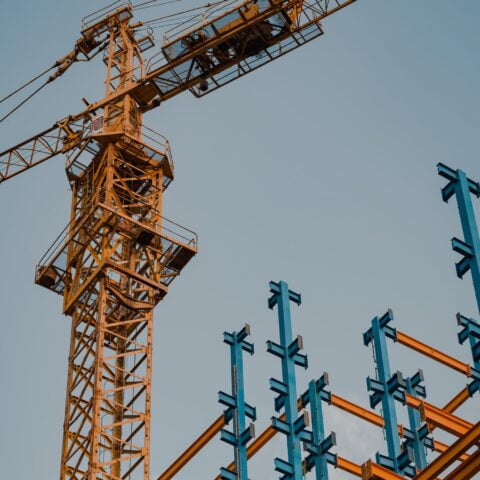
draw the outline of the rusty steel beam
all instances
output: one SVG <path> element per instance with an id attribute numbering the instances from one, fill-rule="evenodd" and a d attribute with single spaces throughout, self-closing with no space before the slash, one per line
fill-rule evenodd
<path id="1" fill-rule="evenodd" d="M 470 365 L 461 361 L 430 346 L 404 333 L 397 330 L 396 335 L 396 342 L 401 344 L 448 367 L 469 377 L 471 376 Z"/>
<path id="2" fill-rule="evenodd" d="M 459 457 L 480 440 L 480 422 L 477 422 L 460 438 L 448 448 L 445 452 L 440 455 L 427 467 L 419 473 L 416 476 L 414 480 L 431 480 L 435 478 L 457 460 L 459 459 Z M 478 451 L 467 461 L 473 463 L 473 467 L 468 467 L 467 470 L 477 468 L 478 458 L 474 455 L 478 455 Z M 457 477 L 452 477 L 456 480 L 457 480 Z M 464 477 L 468 479 L 472 477 Z"/>

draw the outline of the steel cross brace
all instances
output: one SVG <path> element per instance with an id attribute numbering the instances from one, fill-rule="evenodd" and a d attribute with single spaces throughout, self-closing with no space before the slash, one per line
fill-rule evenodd
<path id="1" fill-rule="evenodd" d="M 267 351 L 279 357 L 282 365 L 282 381 L 270 378 L 270 388 L 278 395 L 275 400 L 275 408 L 278 412 L 283 406 L 285 414 L 285 420 L 276 417 L 272 417 L 272 425 L 275 430 L 285 434 L 287 438 L 288 461 L 274 458 L 275 470 L 282 474 L 282 480 L 302 480 L 303 476 L 301 448 L 301 441 L 311 441 L 312 434 L 306 430 L 308 423 L 308 417 L 306 412 L 298 416 L 295 364 L 307 368 L 308 364 L 306 355 L 299 353 L 303 345 L 300 335 L 294 340 L 292 334 L 292 326 L 290 308 L 290 300 L 300 306 L 301 302 L 301 295 L 289 290 L 287 282 L 281 281 L 279 283 L 270 282 L 269 287 L 272 294 L 268 301 L 268 305 L 271 310 L 277 305 L 280 339 L 280 345 L 270 341 L 267 342 Z"/>
<path id="2" fill-rule="evenodd" d="M 245 402 L 243 363 L 243 350 L 252 355 L 254 352 L 254 345 L 246 341 L 246 337 L 250 335 L 250 326 L 247 324 L 240 332 L 224 333 L 224 342 L 230 346 L 232 395 L 223 392 L 219 392 L 219 402 L 227 407 L 223 415 L 226 426 L 233 420 L 233 432 L 223 429 L 221 432 L 221 439 L 234 447 L 234 463 L 235 467 L 233 471 L 222 467 L 220 470 L 220 478 L 223 480 L 248 480 L 247 453 L 247 444 L 255 435 L 253 423 L 246 425 L 246 417 L 250 418 L 252 421 L 256 421 L 256 409 Z"/>
<path id="3" fill-rule="evenodd" d="M 395 376 L 391 374 L 386 337 L 395 338 L 395 330 L 388 325 L 393 319 L 393 312 L 389 310 L 381 317 L 373 317 L 371 324 L 371 328 L 362 336 L 366 347 L 373 341 L 374 355 L 378 373 L 378 379 L 367 378 L 367 387 L 370 392 L 370 404 L 373 409 L 381 401 L 383 410 L 384 424 L 387 444 L 388 456 L 376 453 L 376 462 L 381 465 L 397 473 L 413 477 L 416 469 L 411 465 L 413 459 L 412 450 L 409 446 L 402 451 L 398 429 L 398 425 L 395 404 L 395 400 L 405 401 L 404 397 L 406 384 L 400 372 L 396 372 Z"/>
<path id="4" fill-rule="evenodd" d="M 473 319 L 464 316 L 459 313 L 457 315 L 457 324 L 463 328 L 458 335 L 459 342 L 463 344 L 468 338 L 470 345 L 475 368 L 470 367 L 470 372 L 473 379 L 471 383 L 467 387 L 470 395 L 472 396 L 475 392 L 480 391 L 480 324 Z"/>
<path id="5" fill-rule="evenodd" d="M 318 380 L 312 380 L 309 384 L 308 390 L 301 395 L 301 405 L 304 409 L 310 403 L 310 407 L 312 430 L 312 438 L 310 442 L 304 442 L 305 448 L 309 453 L 305 462 L 307 471 L 315 470 L 315 476 L 316 480 L 328 480 L 328 462 L 337 468 L 337 455 L 333 454 L 329 451 L 336 443 L 336 437 L 334 431 L 326 438 L 325 433 L 322 404 L 322 400 L 327 402 L 330 406 L 331 402 L 331 393 L 325 389 L 329 383 L 328 374 L 325 372 Z"/>

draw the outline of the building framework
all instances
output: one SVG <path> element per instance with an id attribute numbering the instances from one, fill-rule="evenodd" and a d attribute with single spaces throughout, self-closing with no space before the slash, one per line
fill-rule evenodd
<path id="1" fill-rule="evenodd" d="M 72 318 L 60 474 L 61 480 L 146 480 L 150 479 L 150 398 L 153 309 L 166 295 L 171 284 L 198 251 L 197 234 L 163 217 L 163 195 L 175 176 L 169 141 L 144 125 L 144 114 L 186 90 L 200 98 L 324 34 L 323 20 L 353 4 L 356 0 L 246 0 L 207 10 L 190 22 L 182 22 L 164 37 L 160 54 L 145 61 L 144 53 L 154 45 L 154 38 L 143 23 L 133 21 L 134 7 L 130 4 L 101 10 L 84 19 L 81 35 L 73 50 L 54 64 L 55 71 L 43 85 L 51 83 L 79 60 L 89 61 L 100 54 L 106 66 L 105 97 L 55 123 L 52 127 L 0 153 L 0 184 L 60 154 L 67 155 L 66 170 L 72 193 L 70 222 L 37 265 L 35 282 L 63 297 L 63 313 Z M 368 381 L 372 409 L 382 404 L 383 416 L 328 391 L 328 374 L 312 380 L 303 394 L 298 394 L 295 367 L 309 367 L 301 336 L 293 337 L 290 303 L 301 304 L 301 297 L 284 282 L 271 282 L 269 308 L 278 310 L 279 342 L 269 341 L 267 350 L 281 360 L 282 379 L 270 379 L 277 414 L 269 428 L 255 438 L 256 409 L 246 402 L 242 352 L 253 353 L 253 345 L 246 340 L 250 328 L 224 334 L 231 351 L 232 392 L 219 394 L 225 412 L 158 479 L 170 479 L 221 430 L 222 439 L 234 447 L 234 462 L 221 470 L 218 478 L 248 480 L 248 461 L 278 432 L 286 436 L 287 457 L 273 461 L 282 478 L 300 480 L 306 472 L 313 471 L 318 479 L 328 479 L 328 464 L 366 479 L 417 478 L 432 479 L 454 463 L 456 468 L 445 479 L 471 479 L 480 469 L 478 446 L 480 428 L 455 415 L 455 411 L 480 389 L 480 328 L 477 321 L 458 314 L 459 340 L 472 348 L 473 365 L 465 364 L 393 328 L 393 312 L 375 317 L 364 337 L 365 345 L 373 345 L 378 376 Z M 391 339 L 464 374 L 470 381 L 443 409 L 426 402 L 421 371 L 405 377 L 398 372 L 392 374 L 387 346 Z M 463 173 L 439 164 L 439 172 L 448 182 L 442 191 L 444 201 L 456 196 L 465 239 L 453 239 L 452 248 L 462 256 L 456 267 L 461 278 L 470 270 L 480 308 L 480 243 L 470 195 L 480 196 L 480 186 Z M 386 430 L 387 453 L 377 453 L 374 460 L 359 466 L 335 454 L 336 435 L 325 431 L 323 405 L 335 406 Z M 443 445 L 431 435 L 439 427 L 458 437 L 453 445 Z M 398 425 L 396 412 L 399 402 L 408 408 L 409 428 Z M 425 446 L 440 454 L 428 465 Z"/>
<path id="2" fill-rule="evenodd" d="M 270 388 L 275 393 L 274 406 L 276 412 L 284 412 L 278 417 L 272 417 L 272 424 L 254 439 L 247 437 L 246 458 L 251 459 L 279 432 L 286 436 L 287 459 L 274 459 L 274 467 L 281 479 L 300 480 L 309 472 L 318 480 L 329 480 L 328 464 L 364 480 L 432 480 L 440 478 L 447 480 L 465 480 L 474 478 L 480 471 L 480 421 L 474 424 L 456 415 L 456 411 L 472 397 L 477 397 L 480 390 L 480 323 L 459 313 L 455 316 L 460 329 L 458 341 L 469 345 L 472 356 L 472 364 L 465 363 L 393 327 L 394 315 L 391 310 L 373 318 L 363 337 L 364 345 L 373 347 L 376 376 L 366 378 L 371 409 L 366 409 L 328 390 L 328 374 L 312 379 L 304 393 L 298 395 L 295 366 L 308 368 L 307 356 L 302 351 L 303 345 L 302 336 L 293 337 L 290 303 L 301 305 L 301 295 L 290 290 L 287 282 L 270 282 L 269 308 L 278 310 L 280 344 L 267 341 L 267 350 L 282 361 L 282 380 L 270 379 Z M 480 315 L 480 239 L 471 196 L 480 197 L 480 184 L 469 179 L 464 172 L 439 164 L 438 173 L 448 181 L 442 189 L 442 198 L 446 203 L 455 196 L 465 240 L 452 238 L 452 249 L 462 256 L 455 266 L 460 279 L 470 271 Z M 336 438 L 334 431 L 326 435 L 323 410 L 325 404 L 342 410 L 384 430 L 387 453 L 376 452 L 375 457 L 359 465 L 334 453 Z M 413 372 L 408 378 L 399 371 L 392 373 L 389 351 L 389 342 L 399 344 L 444 366 L 465 376 L 466 387 L 454 395 L 448 403 L 441 407 L 426 401 L 426 390 L 422 371 Z M 171 480 L 221 431 L 226 419 L 222 416 L 216 419 L 156 480 Z M 215 480 L 233 478 L 248 479 L 248 464 L 235 458 L 228 468 L 235 476 L 226 476 L 224 467 Z M 436 439 L 434 433 L 437 428 L 454 436 L 456 440 L 449 446 Z M 409 426 L 398 424 L 397 413 L 399 408 L 407 408 Z M 428 450 L 435 452 L 433 460 L 429 462 Z M 381 415 L 373 410 L 380 405 Z"/>

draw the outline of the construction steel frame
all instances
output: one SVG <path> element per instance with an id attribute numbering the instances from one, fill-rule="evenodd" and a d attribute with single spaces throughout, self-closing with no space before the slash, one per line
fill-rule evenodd
<path id="1" fill-rule="evenodd" d="M 254 457 L 279 431 L 286 435 L 288 460 L 275 459 L 275 468 L 284 480 L 302 480 L 306 472 L 314 471 L 316 480 L 328 480 L 328 463 L 363 480 L 404 480 L 409 477 L 418 480 L 435 480 L 444 472 L 444 480 L 465 480 L 473 478 L 480 470 L 480 422 L 473 424 L 454 414 L 456 410 L 480 390 L 480 324 L 474 319 L 457 314 L 457 321 L 461 329 L 457 339 L 463 344 L 468 341 L 472 353 L 473 365 L 461 361 L 392 327 L 394 316 L 391 310 L 373 319 L 363 338 L 364 344 L 373 346 L 376 374 L 375 378 L 367 377 L 371 408 L 382 405 L 382 415 L 358 405 L 327 390 L 328 376 L 325 372 L 319 379 L 310 381 L 306 392 L 298 397 L 294 365 L 308 367 L 307 356 L 299 351 L 303 348 L 301 335 L 293 339 L 290 302 L 301 305 L 301 295 L 289 289 L 287 282 L 270 282 L 269 308 L 277 307 L 280 337 L 280 344 L 268 341 L 266 350 L 282 359 L 282 380 L 270 379 L 270 387 L 277 395 L 274 402 L 276 412 L 284 409 L 282 416 L 272 418 L 272 424 L 246 447 L 246 458 Z M 461 279 L 470 270 L 480 314 L 480 240 L 471 196 L 480 197 L 480 184 L 469 179 L 464 172 L 439 164 L 437 172 L 449 182 L 442 190 L 443 201 L 448 202 L 451 197 L 456 196 L 464 240 L 452 239 L 452 248 L 463 257 L 456 265 L 457 273 Z M 326 438 L 322 402 L 347 412 L 384 430 L 388 455 L 377 453 L 375 459 L 359 465 L 331 452 L 337 441 L 333 432 Z M 392 375 L 388 350 L 389 339 L 466 376 L 468 384 L 444 406 L 439 407 L 427 402 L 422 370 L 407 378 L 399 370 Z M 170 480 L 209 442 L 222 430 L 226 420 L 221 415 L 157 479 Z M 458 438 L 450 446 L 435 439 L 432 434 L 438 428 Z M 398 424 L 397 415 L 398 405 L 407 407 L 409 426 Z M 238 474 L 237 458 L 227 467 L 233 476 L 223 474 L 214 478 L 247 478 Z M 427 462 L 426 448 L 439 453 L 431 462 Z M 310 404 L 310 417 L 305 409 Z M 311 422 L 312 432 L 308 429 Z"/>
<path id="2" fill-rule="evenodd" d="M 153 45 L 151 35 L 139 36 L 130 4 L 87 21 L 74 51 L 62 59 L 53 78 L 62 74 L 80 53 L 88 60 L 102 51 L 107 70 L 104 98 L 90 105 L 83 111 L 60 120 L 54 126 L 0 154 L 0 183 L 61 153 L 67 154 L 67 174 L 72 190 L 71 221 L 38 264 L 35 282 L 63 296 L 63 310 L 72 320 L 60 480 L 149 480 L 149 458 L 153 309 L 166 296 L 169 286 L 197 252 L 197 235 L 162 216 L 163 193 L 173 179 L 174 169 L 168 141 L 143 125 L 143 114 L 188 89 L 198 98 L 323 35 L 322 20 L 350 5 L 356 0 L 244 0 L 210 21 L 192 25 L 164 40 L 162 61 L 146 66 L 141 53 Z M 328 391 L 328 375 L 312 380 L 303 394 L 298 396 L 294 366 L 309 367 L 300 335 L 293 339 L 290 302 L 301 304 L 301 297 L 282 281 L 270 283 L 269 309 L 278 308 L 280 343 L 268 342 L 268 351 L 281 359 L 282 380 L 270 379 L 270 388 L 276 393 L 275 410 L 284 412 L 254 440 L 255 430 L 245 419 L 256 420 L 256 410 L 245 402 L 242 350 L 253 354 L 253 345 L 245 340 L 250 328 L 224 335 L 231 351 L 232 394 L 220 393 L 219 401 L 228 408 L 158 479 L 170 480 L 221 430 L 223 439 L 234 447 L 234 461 L 215 478 L 248 480 L 247 461 L 280 431 L 287 437 L 287 460 L 275 459 L 275 468 L 285 480 L 301 480 L 306 471 L 314 471 L 317 480 L 328 480 L 328 464 L 364 479 L 433 479 L 455 464 L 444 480 L 467 480 L 480 471 L 480 423 L 473 424 L 455 415 L 456 410 L 480 390 L 480 323 L 458 312 L 459 342 L 469 344 L 474 363 L 466 364 L 392 327 L 393 312 L 374 318 L 363 342 L 373 345 L 377 376 L 367 380 L 372 408 L 382 403 L 382 416 Z M 480 184 L 468 178 L 464 172 L 439 164 L 438 173 L 448 181 L 441 193 L 445 202 L 456 197 L 464 239 L 452 239 L 452 249 L 463 257 L 455 266 L 460 279 L 470 270 L 480 315 L 480 239 L 471 196 L 480 197 Z M 380 454 L 360 466 L 333 453 L 335 434 L 326 435 L 322 402 L 347 412 L 385 430 L 388 455 Z M 468 384 L 442 408 L 427 402 L 421 370 L 406 379 L 399 371 L 392 375 L 388 353 L 388 340 L 399 343 L 468 377 Z M 457 437 L 454 443 L 446 446 L 431 435 L 437 427 Z M 396 412 L 399 403 L 408 409 L 409 426 L 398 425 Z M 435 450 L 439 455 L 428 465 L 425 446 Z M 223 428 L 232 421 L 233 432 Z"/>

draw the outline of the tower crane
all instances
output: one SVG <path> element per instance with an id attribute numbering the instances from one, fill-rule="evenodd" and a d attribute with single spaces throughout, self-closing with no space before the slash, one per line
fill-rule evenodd
<path id="1" fill-rule="evenodd" d="M 143 114 L 157 107 L 167 100 L 187 90 L 201 97 L 309 42 L 323 34 L 322 20 L 352 4 L 356 0 L 244 0 L 239 2 L 226 2 L 222 8 L 196 22 L 184 22 L 164 36 L 160 53 L 145 62 L 144 52 L 154 46 L 154 37 L 140 22 L 134 22 L 132 4 L 105 9 L 84 19 L 81 35 L 73 51 L 55 64 L 56 70 L 46 83 L 53 81 L 80 58 L 89 60 L 101 52 L 106 66 L 105 95 L 79 113 L 67 116 L 44 131 L 0 153 L 0 183 L 36 166 L 59 154 L 66 154 L 66 173 L 72 192 L 71 214 L 68 225 L 44 255 L 36 269 L 35 283 L 63 296 L 63 313 L 72 318 L 60 476 L 61 480 L 92 480 L 149 479 L 150 395 L 153 309 L 167 294 L 170 285 L 197 252 L 197 235 L 162 216 L 162 196 L 174 177 L 174 166 L 168 140 L 143 124 Z"/>

